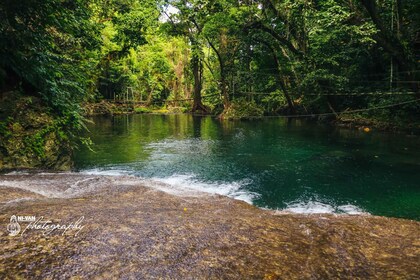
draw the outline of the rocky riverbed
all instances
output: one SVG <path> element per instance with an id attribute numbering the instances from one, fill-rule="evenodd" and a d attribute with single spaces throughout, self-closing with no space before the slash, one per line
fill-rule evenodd
<path id="1" fill-rule="evenodd" d="M 132 279 L 394 279 L 420 279 L 420 223 L 415 221 L 364 215 L 304 215 L 280 213 L 259 209 L 243 202 L 220 196 L 198 193 L 186 193 L 163 184 L 128 176 L 101 176 L 72 173 L 50 174 L 37 174 L 0 175 L 0 279 L 30 278 L 41 279 L 109 279 L 113 278 Z"/>

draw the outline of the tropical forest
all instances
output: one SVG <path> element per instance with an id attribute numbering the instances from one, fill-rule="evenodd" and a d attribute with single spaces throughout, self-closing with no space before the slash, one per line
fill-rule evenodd
<path id="1" fill-rule="evenodd" d="M 420 1 L 407 0 L 0 0 L 0 226 L 0 279 L 391 279 L 419 279 L 420 189 Z"/>

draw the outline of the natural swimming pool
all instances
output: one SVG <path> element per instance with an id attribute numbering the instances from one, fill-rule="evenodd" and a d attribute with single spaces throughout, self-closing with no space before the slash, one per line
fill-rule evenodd
<path id="1" fill-rule="evenodd" d="M 325 126 L 302 120 L 289 120 L 281 118 L 270 118 L 254 121 L 222 121 L 209 117 L 194 117 L 190 115 L 122 115 L 111 117 L 94 117 L 88 133 L 94 143 L 93 152 L 83 146 L 75 153 L 75 166 L 78 171 L 109 174 L 125 173 L 153 179 L 176 187 L 222 194 L 247 201 L 261 207 L 307 213 L 327 212 L 340 213 L 364 213 L 420 220 L 420 137 L 407 135 L 353 130 Z"/>

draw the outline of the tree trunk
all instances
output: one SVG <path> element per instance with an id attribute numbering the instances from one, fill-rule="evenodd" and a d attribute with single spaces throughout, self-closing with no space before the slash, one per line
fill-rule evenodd
<path id="1" fill-rule="evenodd" d="M 221 71 L 221 74 L 220 87 L 223 100 L 224 109 L 226 110 L 229 108 L 230 104 L 228 90 L 227 86 L 227 82 L 226 77 L 224 71 Z"/>
<path id="2" fill-rule="evenodd" d="M 414 72 L 416 69 L 415 63 L 412 58 L 411 60 L 409 55 L 406 51 L 399 37 L 400 29 L 397 33 L 397 37 L 391 30 L 387 29 L 382 21 L 377 9 L 377 5 L 375 1 L 367 0 L 362 0 L 361 2 L 373 22 L 379 31 L 373 38 L 391 55 L 398 65 L 400 70 L 406 73 L 406 78 L 410 81 L 414 81 L 416 78 Z M 416 94 L 417 98 L 420 98 L 420 94 L 419 87 L 417 83 L 412 83 L 412 89 Z M 397 1 L 397 12 L 400 13 L 402 12 L 402 5 L 401 1 Z M 399 19 L 403 16 L 399 14 Z"/>
<path id="3" fill-rule="evenodd" d="M 210 46 L 216 54 L 219 63 L 220 69 L 221 78 L 220 79 L 220 89 L 222 96 L 223 100 L 224 110 L 227 110 L 230 106 L 229 95 L 227 85 L 225 66 L 225 64 L 220 51 L 216 48 L 209 38 L 206 37 L 207 41 L 208 42 Z"/>
<path id="4" fill-rule="evenodd" d="M 194 113 L 196 112 L 207 113 L 209 112 L 209 110 L 202 102 L 201 89 L 202 91 L 202 64 L 200 58 L 199 58 L 195 56 L 192 59 L 192 64 L 194 80 L 193 104 L 192 111 Z"/>
<path id="5" fill-rule="evenodd" d="M 291 114 L 295 114 L 296 112 L 296 110 L 294 106 L 294 103 L 289 93 L 281 75 L 281 69 L 280 62 L 278 58 L 278 56 L 275 50 L 270 44 L 266 42 L 261 42 L 269 48 L 273 56 L 275 64 L 279 74 L 278 79 L 281 90 L 282 90 L 288 104 L 289 111 Z"/>

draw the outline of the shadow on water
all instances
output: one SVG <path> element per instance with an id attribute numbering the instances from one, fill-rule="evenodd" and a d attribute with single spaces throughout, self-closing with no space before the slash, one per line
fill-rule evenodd
<path id="1" fill-rule="evenodd" d="M 369 133 L 314 124 L 303 120 L 272 118 L 255 121 L 221 121 L 208 117 L 199 117 L 188 115 L 129 115 L 109 117 L 94 117 L 89 135 L 95 144 L 93 152 L 83 148 L 75 154 L 76 167 L 79 171 L 124 172 L 180 186 L 186 186 L 210 192 L 214 192 L 245 200 L 261 207 L 313 213 L 318 212 L 358 213 L 363 212 L 379 215 L 420 219 L 420 192 L 419 183 L 420 166 L 419 137 L 373 132 Z"/>

